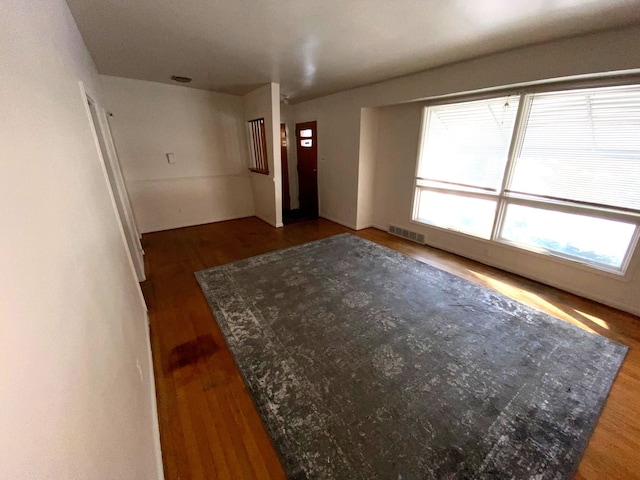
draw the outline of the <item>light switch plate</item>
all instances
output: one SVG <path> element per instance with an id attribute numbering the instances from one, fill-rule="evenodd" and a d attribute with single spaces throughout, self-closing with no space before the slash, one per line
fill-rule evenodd
<path id="1" fill-rule="evenodd" d="M 174 164 L 175 162 L 174 154 L 172 153 L 167 153 L 166 155 L 168 163 L 170 164 Z"/>

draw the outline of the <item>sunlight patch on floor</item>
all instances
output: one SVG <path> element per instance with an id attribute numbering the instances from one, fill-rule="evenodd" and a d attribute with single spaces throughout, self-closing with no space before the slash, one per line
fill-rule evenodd
<path id="1" fill-rule="evenodd" d="M 584 312 L 579 310 L 574 310 L 576 313 L 582 316 L 601 327 L 605 329 L 610 330 L 610 327 L 608 323 L 600 318 Z"/>
<path id="2" fill-rule="evenodd" d="M 497 291 L 509 297 L 550 314 L 588 331 L 595 333 L 600 333 L 583 320 L 587 320 L 602 328 L 610 329 L 606 322 L 592 315 L 573 309 L 572 310 L 575 314 L 562 310 L 552 303 L 536 294 L 482 274 L 470 271 L 471 275 L 479 280 L 481 284 Z"/>

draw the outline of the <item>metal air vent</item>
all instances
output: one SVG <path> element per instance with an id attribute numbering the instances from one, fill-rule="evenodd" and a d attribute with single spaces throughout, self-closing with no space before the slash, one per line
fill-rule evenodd
<path id="1" fill-rule="evenodd" d="M 393 225 L 389 225 L 389 233 L 399 236 L 420 244 L 425 245 L 425 236 L 422 234 L 398 227 Z"/>

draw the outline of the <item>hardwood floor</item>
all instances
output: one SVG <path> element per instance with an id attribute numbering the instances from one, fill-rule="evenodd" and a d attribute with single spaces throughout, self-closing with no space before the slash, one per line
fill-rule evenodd
<path id="1" fill-rule="evenodd" d="M 164 468 L 167 480 L 188 479 L 285 479 L 284 473 L 222 336 L 194 277 L 195 271 L 348 231 L 498 291 L 576 325 L 628 345 L 630 350 L 611 391 L 610 396 L 583 458 L 576 479 L 625 479 L 640 478 L 640 318 L 538 283 L 438 250 L 418 245 L 374 229 L 354 231 L 323 219 L 299 223 L 276 229 L 254 217 L 148 234 L 143 235 L 148 280 L 141 285 L 149 310 Z"/>

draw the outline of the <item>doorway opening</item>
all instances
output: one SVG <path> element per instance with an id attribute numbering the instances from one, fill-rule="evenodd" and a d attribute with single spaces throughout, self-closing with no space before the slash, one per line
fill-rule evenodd
<path id="1" fill-rule="evenodd" d="M 317 123 L 315 121 L 296 124 L 296 144 L 299 197 L 299 210 L 291 210 L 283 216 L 284 223 L 287 224 L 318 218 L 319 213 L 318 202 L 318 179 L 317 170 L 318 166 L 317 155 Z"/>
<path id="2" fill-rule="evenodd" d="M 287 149 L 288 149 L 286 128 L 286 124 L 281 123 L 280 128 L 281 158 L 282 186 L 282 200 L 283 218 L 287 212 L 291 210 L 290 189 Z"/>

